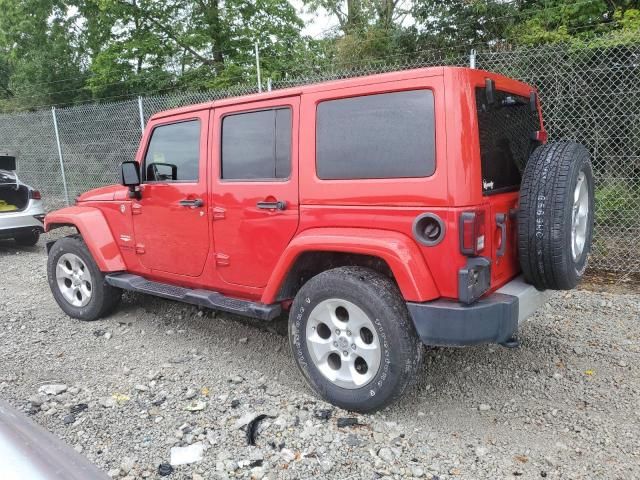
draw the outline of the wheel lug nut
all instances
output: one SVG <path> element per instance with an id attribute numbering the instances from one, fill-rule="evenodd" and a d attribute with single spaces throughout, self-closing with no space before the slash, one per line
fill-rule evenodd
<path id="1" fill-rule="evenodd" d="M 343 355 L 346 356 L 348 356 L 348 352 L 347 351 L 343 351 Z"/>
<path id="2" fill-rule="evenodd" d="M 333 344 L 335 347 L 338 347 L 338 342 L 336 341 L 334 341 Z"/>
<path id="3" fill-rule="evenodd" d="M 354 344 L 352 344 L 351 347 L 353 350 L 356 350 L 356 345 Z"/>
<path id="4" fill-rule="evenodd" d="M 350 330 L 347 330 L 346 332 L 347 336 L 351 336 L 352 334 Z"/>
<path id="5" fill-rule="evenodd" d="M 335 332 L 337 335 L 341 335 L 339 334 L 341 333 L 339 329 L 336 329 Z"/>

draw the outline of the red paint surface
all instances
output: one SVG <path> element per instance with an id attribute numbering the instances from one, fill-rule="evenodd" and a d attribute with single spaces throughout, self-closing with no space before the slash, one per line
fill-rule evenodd
<path id="1" fill-rule="evenodd" d="M 517 204 L 518 192 L 487 196 L 482 195 L 479 148 L 474 89 L 484 85 L 486 77 L 495 79 L 496 89 L 526 96 L 534 89 L 526 84 L 483 71 L 448 67 L 435 67 L 363 77 L 222 100 L 162 112 L 153 116 L 147 126 L 135 160 L 142 163 L 151 133 L 156 126 L 180 120 L 201 119 L 200 181 L 192 183 L 158 183 L 141 185 L 142 199 L 129 200 L 125 186 L 110 186 L 88 192 L 79 197 L 78 206 L 47 214 L 46 228 L 55 223 L 77 225 L 102 271 L 125 270 L 161 281 L 189 287 L 211 289 L 236 297 L 272 302 L 276 298 L 282 282 L 297 257 L 305 251 L 338 251 L 378 256 L 388 264 L 406 300 L 425 301 L 440 297 L 457 298 L 457 271 L 467 260 L 459 251 L 459 213 L 469 209 L 486 210 L 486 246 L 483 254 L 492 258 L 492 291 L 519 273 L 513 220 L 508 220 L 506 256 L 497 258 L 498 239 L 495 214 L 506 213 Z M 320 101 L 351 96 L 421 88 L 433 90 L 436 107 L 436 172 L 428 178 L 337 181 L 319 179 L 315 173 L 315 110 Z M 222 117 L 227 114 L 277 106 L 290 107 L 293 113 L 291 178 L 281 181 L 225 181 L 220 179 L 219 143 Z M 444 240 L 436 246 L 425 247 L 413 240 L 412 221 L 424 211 L 438 214 L 447 228 Z M 257 201 L 283 200 L 288 203 L 285 211 L 257 209 Z M 185 208 L 176 203 L 181 199 L 202 198 L 203 207 Z"/>

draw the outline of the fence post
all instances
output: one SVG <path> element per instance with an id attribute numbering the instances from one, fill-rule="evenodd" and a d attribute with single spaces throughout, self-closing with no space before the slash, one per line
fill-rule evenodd
<path id="1" fill-rule="evenodd" d="M 272 91 L 272 79 L 269 77 L 267 80 L 267 91 L 270 92 Z"/>
<path id="2" fill-rule="evenodd" d="M 70 205 L 67 185 L 64 164 L 59 133 L 58 128 L 56 111 L 55 107 L 52 107 L 52 114 L 55 134 L 57 145 L 59 160 L 64 191 L 66 204 L 68 206 Z"/>
<path id="3" fill-rule="evenodd" d="M 143 101 L 141 96 L 138 96 L 138 102 L 139 116 L 141 131 L 142 134 L 144 134 L 145 125 L 144 118 Z"/>
<path id="4" fill-rule="evenodd" d="M 475 49 L 473 49 L 470 51 L 469 60 L 469 66 L 471 69 L 475 69 L 476 67 L 476 53 L 477 53 Z"/>
<path id="5" fill-rule="evenodd" d="M 258 92 L 262 94 L 261 75 L 260 68 L 259 53 L 258 42 L 255 42 L 255 58 L 256 62 L 257 74 Z"/>

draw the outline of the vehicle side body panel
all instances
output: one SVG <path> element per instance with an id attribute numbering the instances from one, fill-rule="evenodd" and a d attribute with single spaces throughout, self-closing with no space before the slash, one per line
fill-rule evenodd
<path id="1" fill-rule="evenodd" d="M 284 252 L 275 268 L 261 299 L 263 303 L 272 303 L 277 297 L 278 291 L 291 267 L 302 253 L 318 251 L 329 252 L 340 252 L 373 256 L 384 260 L 390 268 L 404 297 L 422 301 L 437 298 L 439 294 L 430 272 L 423 260 L 417 246 L 411 238 L 398 232 L 369 228 L 348 228 L 313 228 L 305 231 L 295 237 Z"/>
<path id="2" fill-rule="evenodd" d="M 504 257 L 496 257 L 500 231 L 494 218 L 497 213 L 509 213 L 517 204 L 517 191 L 493 196 L 483 196 L 474 89 L 492 77 L 498 89 L 529 96 L 531 86 L 494 74 L 477 70 L 438 67 L 342 80 L 211 102 L 158 113 L 150 119 L 135 160 L 142 165 L 154 127 L 195 117 L 202 121 L 200 177 L 196 190 L 188 192 L 179 184 L 141 185 L 142 200 L 130 199 L 124 186 L 109 186 L 79 196 L 79 205 L 47 215 L 47 230 L 54 224 L 76 224 L 103 271 L 125 270 L 154 280 L 191 288 L 204 288 L 240 298 L 274 302 L 288 271 L 304 251 L 335 251 L 376 256 L 387 262 L 406 300 L 421 302 L 440 297 L 454 299 L 458 298 L 458 271 L 468 259 L 459 250 L 459 214 L 467 208 L 486 210 L 486 248 L 483 254 L 493 261 L 490 291 L 494 291 L 518 274 L 513 223 L 508 219 L 508 240 Z M 430 177 L 418 178 L 323 180 L 316 175 L 316 110 L 321 101 L 357 96 L 418 89 L 432 90 L 434 102 L 436 171 Z M 284 181 L 226 181 L 221 179 L 220 154 L 221 121 L 227 114 L 288 105 L 293 110 L 291 177 Z M 435 246 L 425 246 L 415 241 L 411 226 L 420 213 L 436 213 L 446 227 L 443 240 Z M 256 203 L 265 200 L 285 200 L 288 207 L 283 211 L 256 209 Z M 202 197 L 203 206 L 191 209 L 176 205 L 180 198 Z M 182 271 L 164 267 L 157 262 L 181 265 Z M 278 221 L 278 230 L 273 232 L 272 223 Z M 157 212 L 151 204 L 159 198 Z"/>
<path id="3" fill-rule="evenodd" d="M 211 141 L 211 163 L 210 214 L 212 219 L 214 243 L 216 248 L 215 269 L 219 278 L 220 288 L 265 288 L 276 264 L 298 229 L 299 213 L 298 165 L 299 95 L 251 103 L 214 108 L 212 116 Z M 289 109 L 291 114 L 291 169 L 288 178 L 258 179 L 250 180 L 224 179 L 222 172 L 222 128 L 225 118 L 248 113 L 270 111 L 274 109 Z M 260 202 L 283 202 L 283 208 L 260 208 Z"/>
<path id="4" fill-rule="evenodd" d="M 78 230 L 101 271 L 109 272 L 126 270 L 127 267 L 123 259 L 119 248 L 112 234 L 108 223 L 103 213 L 99 208 L 83 206 L 71 206 L 47 214 L 45 218 L 45 232 L 60 226 L 74 226 Z"/>
<path id="5" fill-rule="evenodd" d="M 209 117 L 207 111 L 196 111 L 168 119 L 150 120 L 145 140 L 147 144 L 157 130 L 168 124 L 183 124 L 187 122 L 197 122 L 199 129 L 199 163 L 197 171 L 197 179 L 171 182 L 145 179 L 140 187 L 141 197 L 132 201 L 132 216 L 135 235 L 135 247 L 143 265 L 160 275 L 164 272 L 191 277 L 199 277 L 203 272 L 210 247 L 210 227 L 207 215 L 208 175 L 208 143 Z M 138 151 L 138 161 L 143 167 L 147 149 Z M 183 206 L 180 202 L 198 200 L 203 203 L 199 206 Z"/>

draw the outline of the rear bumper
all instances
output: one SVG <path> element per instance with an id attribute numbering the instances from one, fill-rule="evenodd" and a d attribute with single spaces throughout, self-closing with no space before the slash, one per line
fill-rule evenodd
<path id="1" fill-rule="evenodd" d="M 41 234 L 45 231 L 42 226 L 31 226 L 27 227 L 19 227 L 7 229 L 0 230 L 0 239 L 7 239 L 14 238 L 21 235 L 29 234 L 34 231 L 36 231 Z"/>
<path id="2" fill-rule="evenodd" d="M 424 303 L 407 302 L 407 306 L 419 337 L 425 345 L 459 346 L 489 343 L 504 344 L 516 336 L 519 324 L 535 312 L 538 308 L 546 303 L 551 295 L 550 291 L 541 292 L 525 282 L 522 277 L 517 277 L 495 292 L 467 306 L 456 301 L 443 299 Z"/>
<path id="3" fill-rule="evenodd" d="M 24 233 L 35 230 L 42 232 L 44 231 L 43 225 L 44 211 L 41 200 L 32 200 L 28 203 L 26 208 L 20 211 L 10 212 L 4 212 L 0 213 L 0 238 L 10 238 L 17 234 Z"/>

